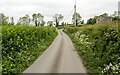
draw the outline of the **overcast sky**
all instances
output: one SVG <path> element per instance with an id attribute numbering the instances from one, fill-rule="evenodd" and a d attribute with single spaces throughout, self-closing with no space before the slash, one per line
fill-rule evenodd
<path id="1" fill-rule="evenodd" d="M 76 1 L 77 7 L 77 12 L 80 13 L 80 14 L 85 21 L 89 18 L 94 16 L 99 15 L 105 12 L 111 14 L 115 11 L 119 10 L 118 9 L 118 1 L 120 1 L 120 0 L 4 0 L 0 0 L 0 13 L 4 13 L 6 16 L 13 17 L 11 16 L 15 17 L 16 22 L 20 16 L 21 17 L 27 14 L 31 16 L 34 13 L 40 13 L 44 16 L 44 20 L 46 21 L 53 20 L 52 18 L 56 13 L 58 14 L 62 14 L 64 17 L 64 21 L 69 22 L 71 21 L 72 13 L 73 15 L 73 10 L 75 2 Z"/>

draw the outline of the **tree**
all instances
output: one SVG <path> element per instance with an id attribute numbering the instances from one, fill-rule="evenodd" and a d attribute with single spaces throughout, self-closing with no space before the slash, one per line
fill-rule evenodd
<path id="1" fill-rule="evenodd" d="M 115 21 L 120 20 L 119 15 L 118 17 L 118 12 L 116 10 L 111 16 L 113 21 Z"/>
<path id="2" fill-rule="evenodd" d="M 80 24 L 81 22 L 81 18 L 82 18 L 79 13 L 74 14 L 76 13 L 74 13 L 72 17 L 72 20 L 73 24 L 77 24 L 75 23 Z"/>
<path id="3" fill-rule="evenodd" d="M 37 24 L 37 14 L 33 14 L 32 16 L 33 18 L 33 22 L 35 22 L 35 26 L 39 26 Z"/>
<path id="4" fill-rule="evenodd" d="M 83 21 L 82 19 L 81 24 L 84 24 L 84 20 Z"/>
<path id="5" fill-rule="evenodd" d="M 105 13 L 99 16 L 103 17 L 108 17 L 108 15 L 109 14 Z"/>
<path id="6" fill-rule="evenodd" d="M 64 26 L 66 24 L 63 22 L 60 24 Z"/>
<path id="7" fill-rule="evenodd" d="M 59 23 L 63 18 L 64 17 L 60 14 L 55 14 L 55 16 L 53 16 L 53 18 L 56 23 L 56 27 L 58 27 Z"/>
<path id="8" fill-rule="evenodd" d="M 14 25 L 14 17 L 11 17 L 11 25 Z"/>
<path id="9" fill-rule="evenodd" d="M 51 27 L 52 25 L 53 27 L 53 21 L 49 21 L 48 20 L 47 25 Z"/>
<path id="10" fill-rule="evenodd" d="M 44 26 L 45 25 L 45 21 L 41 21 L 40 26 Z"/>
<path id="11" fill-rule="evenodd" d="M 42 25 L 43 24 L 43 18 L 44 20 L 43 14 L 42 16 L 39 12 L 38 14 L 34 14 L 32 15 L 33 19 L 33 22 L 35 22 L 35 26 L 39 26 Z M 41 24 L 41 23 L 42 23 L 42 24 Z"/>
<path id="12" fill-rule="evenodd" d="M 6 17 L 3 13 L 0 13 L 0 15 L 1 21 L 0 22 L 1 22 L 0 25 L 8 25 L 9 23 L 8 22 L 8 18 L 10 17 Z"/>
<path id="13" fill-rule="evenodd" d="M 96 18 L 91 18 L 87 20 L 87 24 L 95 24 L 96 22 Z"/>
<path id="14" fill-rule="evenodd" d="M 115 12 L 111 15 L 111 17 L 115 17 L 118 16 L 118 12 L 117 11 L 113 11 Z"/>
<path id="15" fill-rule="evenodd" d="M 39 12 L 37 15 L 38 21 L 38 26 L 41 26 L 39 25 L 44 26 L 45 22 L 42 20 L 44 19 L 43 14 L 42 16 Z"/>
<path id="16" fill-rule="evenodd" d="M 10 20 L 9 25 L 14 25 L 14 17 L 10 17 Z"/>
<path id="17" fill-rule="evenodd" d="M 29 15 L 25 15 L 26 19 L 26 25 L 29 25 L 30 23 L 30 19 Z"/>
<path id="18" fill-rule="evenodd" d="M 26 17 L 25 16 L 20 18 L 21 20 L 21 24 L 23 25 L 27 25 L 26 22 Z"/>
<path id="19" fill-rule="evenodd" d="M 30 19 L 29 15 L 25 15 L 25 16 L 19 18 L 19 20 L 17 24 L 23 25 L 27 25 L 26 26 L 30 24 Z"/>

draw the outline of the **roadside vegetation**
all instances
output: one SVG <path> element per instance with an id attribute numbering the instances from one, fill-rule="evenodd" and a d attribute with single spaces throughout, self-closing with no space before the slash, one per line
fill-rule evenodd
<path id="1" fill-rule="evenodd" d="M 48 47 L 52 42 L 56 36 L 57 35 L 56 28 L 54 27 L 43 27 L 27 26 L 2 26 L 2 71 L 3 75 L 9 74 L 10 75 L 13 73 L 17 74 L 18 73 L 22 72 L 28 67 L 36 60 L 38 56 L 42 54 L 47 47 L 48 49 Z"/>
<path id="2" fill-rule="evenodd" d="M 103 73 L 108 75 L 112 74 L 112 75 L 116 74 L 116 75 L 120 74 L 120 53 L 119 55 L 120 51 L 120 32 L 118 30 L 118 26 L 114 24 L 115 25 L 103 24 L 96 25 L 98 24 L 94 25 L 86 25 L 79 27 L 66 27 L 64 28 L 64 32 L 66 32 L 70 37 L 73 42 L 76 49 L 78 53 L 82 58 L 84 64 L 87 69 L 88 73 Z"/>
<path id="3" fill-rule="evenodd" d="M 44 16 L 40 13 L 34 13 L 31 15 L 26 14 L 26 15 L 19 17 L 19 20 L 15 23 L 14 17 L 9 17 L 4 15 L 4 13 L 0 13 L 0 25 L 2 28 L 2 32 L 0 38 L 0 42 L 2 45 L 2 47 L 0 46 L 1 51 L 2 55 L 0 60 L 2 60 L 2 64 L 1 65 L 0 63 L 0 67 L 2 66 L 2 69 L 0 68 L 0 71 L 3 70 L 2 71 L 3 75 L 14 73 L 18 73 L 22 72 L 34 62 L 38 56 L 42 54 L 45 49 L 50 45 L 56 36 L 57 35 L 56 28 L 61 29 L 65 28 L 64 29 L 64 30 L 70 37 L 73 42 L 76 49 L 79 55 L 82 57 L 84 65 L 85 65 L 88 71 L 88 73 L 97 73 L 114 74 L 112 73 L 119 74 L 120 72 L 120 33 L 118 30 L 118 25 L 116 24 L 120 24 L 119 20 L 120 21 L 120 17 L 117 15 L 118 13 L 116 10 L 114 13 L 110 15 L 106 13 L 100 14 L 102 15 L 95 16 L 87 20 L 87 23 L 85 24 L 80 13 L 76 12 L 72 15 L 72 23 L 70 24 L 66 22 L 63 21 L 64 16 L 61 14 L 56 14 L 52 17 L 53 21 L 51 20 L 47 22 L 44 21 Z"/>

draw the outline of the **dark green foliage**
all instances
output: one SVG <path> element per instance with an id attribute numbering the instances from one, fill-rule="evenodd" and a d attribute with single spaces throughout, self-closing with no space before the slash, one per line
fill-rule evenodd
<path id="1" fill-rule="evenodd" d="M 3 58 L 2 63 L 2 71 L 3 75 L 6 74 L 15 73 L 19 73 L 23 71 L 35 61 L 38 56 L 49 46 L 55 37 L 57 33 L 55 32 L 56 28 L 52 27 L 37 27 L 29 26 L 31 27 L 25 26 L 3 26 L 2 29 L 2 60 Z"/>
<path id="2" fill-rule="evenodd" d="M 90 18 L 87 22 L 87 24 L 95 24 L 96 22 L 96 18 Z"/>
<path id="3" fill-rule="evenodd" d="M 113 19 L 111 20 L 115 21 L 120 20 L 120 18 L 117 16 L 111 18 Z"/>
<path id="4" fill-rule="evenodd" d="M 80 24 L 81 22 L 81 20 L 82 16 L 81 18 L 80 13 L 74 13 L 72 16 L 72 20 L 73 24 L 77 24 L 75 23 Z"/>
<path id="5" fill-rule="evenodd" d="M 8 25 L 9 24 L 8 21 L 8 17 L 7 17 L 2 13 L 0 13 L 0 25 Z"/>
<path id="6" fill-rule="evenodd" d="M 111 74 L 115 73 L 119 74 L 120 72 L 120 53 L 119 55 L 120 51 L 120 32 L 115 28 L 113 27 L 115 26 L 97 25 L 99 26 L 95 25 L 97 26 L 89 26 L 78 28 L 65 28 L 65 30 L 64 31 L 69 35 L 75 46 L 76 50 L 77 50 L 79 55 L 82 57 L 84 65 L 87 67 L 89 73 L 102 73 L 102 72 L 106 74 Z M 107 70 L 106 67 L 106 66 L 109 66 L 109 70 L 108 68 Z M 111 66 L 108 65 L 111 64 L 113 65 Z M 117 69 L 115 66 L 115 65 L 118 67 Z M 112 67 L 111 71 L 110 68 L 110 67 Z M 112 69 L 115 67 L 115 70 Z"/>

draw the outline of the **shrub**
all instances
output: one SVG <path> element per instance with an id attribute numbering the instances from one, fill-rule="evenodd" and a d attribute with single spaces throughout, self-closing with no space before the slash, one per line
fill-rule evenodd
<path id="1" fill-rule="evenodd" d="M 56 32 L 56 28 L 52 27 L 42 27 L 26 26 L 3 26 L 2 29 L 2 71 L 3 75 L 6 74 L 15 73 L 19 73 L 23 71 L 35 61 L 38 56 L 49 46 L 55 37 L 57 33 Z"/>
<path id="2" fill-rule="evenodd" d="M 118 73 L 119 75 L 120 71 L 120 54 L 119 56 L 120 50 L 120 31 L 119 33 L 115 26 L 101 25 L 95 25 L 93 26 L 86 26 L 78 28 L 75 31 L 75 28 L 65 28 L 65 30 L 64 31 L 69 35 L 73 42 L 77 51 L 78 51 L 78 54 L 82 57 L 84 65 L 85 65 L 88 70 L 88 73 L 105 73 L 109 74 Z M 115 69 L 117 70 L 110 69 L 106 69 L 106 66 L 109 66 L 110 62 L 113 66 L 114 65 L 112 68 L 115 67 L 116 64 L 118 68 Z"/>

